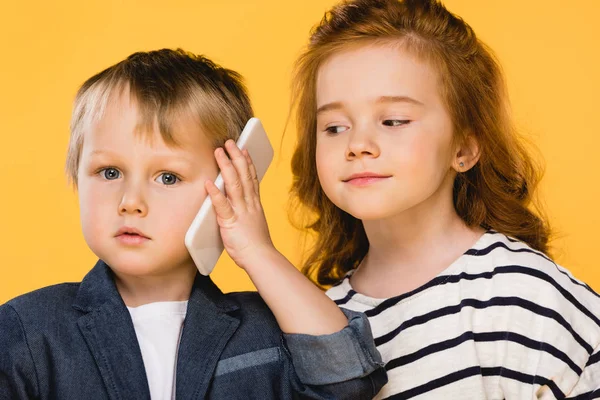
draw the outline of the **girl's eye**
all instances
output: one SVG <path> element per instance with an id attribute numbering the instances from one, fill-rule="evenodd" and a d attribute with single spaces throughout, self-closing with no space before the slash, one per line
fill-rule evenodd
<path id="1" fill-rule="evenodd" d="M 347 130 L 349 128 L 342 126 L 330 126 L 325 129 L 326 132 L 332 134 L 338 134 L 343 132 Z"/>
<path id="2" fill-rule="evenodd" d="M 382 125 L 394 127 L 406 125 L 410 123 L 412 121 L 408 120 L 395 120 L 389 119 L 391 120 L 384 120 Z"/>
<path id="3" fill-rule="evenodd" d="M 121 174 L 117 169 L 109 167 L 102 170 L 103 177 L 107 180 L 114 180 L 120 178 Z"/>
<path id="4" fill-rule="evenodd" d="M 156 180 L 156 181 L 165 185 L 170 186 L 168 185 L 173 185 L 179 181 L 179 178 L 175 175 L 171 173 L 163 173 L 158 176 Z"/>

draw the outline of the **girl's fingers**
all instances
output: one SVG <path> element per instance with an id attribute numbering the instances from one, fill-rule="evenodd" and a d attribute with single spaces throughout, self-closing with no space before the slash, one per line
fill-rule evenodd
<path id="1" fill-rule="evenodd" d="M 246 159 L 250 173 L 253 185 L 254 193 L 258 196 L 260 195 L 259 188 L 259 182 L 256 169 L 248 152 L 248 150 L 244 149 L 243 153 L 246 158 Z"/>
<path id="2" fill-rule="evenodd" d="M 255 193 L 252 172 L 249 166 L 248 159 L 232 140 L 228 140 L 225 144 L 227 151 L 236 170 L 243 190 L 243 196 L 246 202 L 247 203 L 254 202 Z"/>
<path id="3" fill-rule="evenodd" d="M 212 181 L 205 181 L 205 187 L 209 196 L 210 196 L 213 206 L 218 217 L 223 220 L 230 220 L 235 217 L 235 213 L 230 203 L 223 193 L 218 189 Z"/>
<path id="4" fill-rule="evenodd" d="M 226 193 L 231 205 L 236 208 L 245 207 L 245 202 L 244 198 L 243 187 L 235 167 L 232 162 L 228 157 L 223 148 L 217 148 L 215 151 L 215 157 L 222 175 Z"/>

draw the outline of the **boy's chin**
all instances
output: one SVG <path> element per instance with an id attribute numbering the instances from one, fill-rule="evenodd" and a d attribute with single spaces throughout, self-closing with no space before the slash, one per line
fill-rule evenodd
<path id="1" fill-rule="evenodd" d="M 127 253 L 118 255 L 112 254 L 105 257 L 100 257 L 111 269 L 116 274 L 123 277 L 139 278 L 166 277 L 170 275 L 180 275 L 183 270 L 197 271 L 189 255 L 176 260 L 166 255 L 162 258 L 157 256 L 150 257 L 146 254 L 135 254 Z"/>
<path id="2" fill-rule="evenodd" d="M 114 254 L 103 257 L 99 255 L 99 258 L 103 260 L 116 274 L 125 276 L 138 277 L 150 276 L 154 275 L 163 274 L 169 270 L 168 266 L 156 259 L 138 254 L 114 255 Z"/>

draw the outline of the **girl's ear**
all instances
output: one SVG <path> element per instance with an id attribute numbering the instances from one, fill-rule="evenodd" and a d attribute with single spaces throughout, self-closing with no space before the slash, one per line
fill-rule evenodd
<path id="1" fill-rule="evenodd" d="M 478 141 L 474 135 L 470 134 L 465 138 L 461 141 L 456 150 L 456 155 L 454 159 L 452 167 L 459 173 L 468 171 L 470 169 L 479 161 L 480 155 L 480 146 Z"/>

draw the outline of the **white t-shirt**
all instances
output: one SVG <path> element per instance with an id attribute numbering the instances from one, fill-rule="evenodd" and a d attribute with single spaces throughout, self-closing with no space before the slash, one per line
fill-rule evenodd
<path id="1" fill-rule="evenodd" d="M 347 277 L 327 293 L 339 306 L 366 313 L 371 325 L 376 344 L 385 362 L 389 380 L 375 399 L 515 399 L 596 398 L 600 393 L 600 296 L 546 256 L 523 243 L 490 230 L 474 246 L 434 279 L 411 292 L 387 299 L 372 298 L 356 292 Z"/>
<path id="2" fill-rule="evenodd" d="M 127 307 L 131 316 L 142 355 L 152 400 L 170 400 L 175 399 L 175 376 L 178 350 L 181 332 L 187 309 L 187 301 L 172 301 L 170 302 L 158 302 L 146 304 L 138 307 Z"/>

